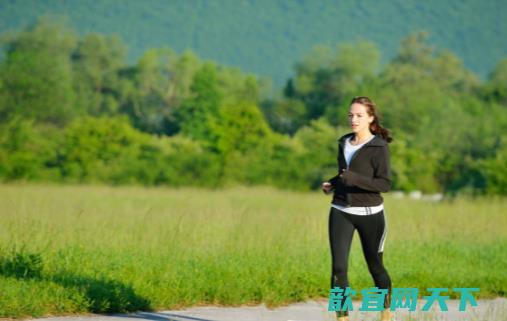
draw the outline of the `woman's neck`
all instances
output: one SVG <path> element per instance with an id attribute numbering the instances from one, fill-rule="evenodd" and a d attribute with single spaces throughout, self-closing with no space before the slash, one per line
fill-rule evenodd
<path id="1" fill-rule="evenodd" d="M 367 131 L 359 132 L 361 133 L 356 133 L 354 139 L 354 143 L 357 144 L 363 142 L 368 139 L 372 137 L 373 135 L 368 129 Z"/>

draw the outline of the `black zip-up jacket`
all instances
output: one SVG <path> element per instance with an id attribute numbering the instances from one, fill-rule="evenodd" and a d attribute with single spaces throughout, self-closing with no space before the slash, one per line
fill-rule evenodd
<path id="1" fill-rule="evenodd" d="M 350 137 L 354 137 L 354 133 L 348 133 L 338 139 L 338 174 L 327 181 L 331 183 L 334 190 L 332 203 L 345 206 L 376 206 L 383 203 L 383 199 L 380 193 L 389 191 L 391 187 L 391 182 L 390 159 L 388 144 L 380 135 L 377 135 L 368 142 L 358 149 L 352 157 L 348 169 L 344 155 L 345 140 Z M 342 176 L 339 176 L 343 169 L 347 169 Z"/>

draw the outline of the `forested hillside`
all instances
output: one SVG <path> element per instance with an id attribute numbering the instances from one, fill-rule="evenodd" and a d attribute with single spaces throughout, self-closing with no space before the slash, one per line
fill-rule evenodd
<path id="1" fill-rule="evenodd" d="M 132 64 L 149 48 L 169 47 L 179 53 L 189 48 L 200 56 L 223 64 L 241 67 L 245 71 L 272 78 L 276 86 L 282 86 L 291 75 L 294 66 L 314 45 L 367 40 L 374 42 L 380 48 L 382 65 L 395 56 L 401 39 L 413 31 L 424 30 L 429 32 L 428 44 L 443 49 L 449 49 L 462 59 L 467 67 L 484 78 L 507 52 L 507 2 L 502 0 L 481 1 L 477 0 L 426 1 L 408 0 L 376 1 L 313 1 L 309 0 L 289 1 L 254 0 L 186 1 L 173 1 L 153 0 L 147 1 L 125 0 L 120 1 L 38 0 L 26 0 L 10 1 L 2 0 L 0 4 L 0 32 L 25 27 L 43 13 L 67 16 L 71 25 L 81 35 L 91 32 L 119 35 L 129 47 L 128 58 Z"/>
<path id="2" fill-rule="evenodd" d="M 232 68 L 204 59 L 190 51 L 179 54 L 169 49 L 149 49 L 133 64 L 126 60 L 127 45 L 119 38 L 94 33 L 78 36 L 70 26 L 58 21 L 43 19 L 20 32 L 4 34 L 0 36 L 4 57 L 0 61 L 0 177 L 3 181 L 28 180 L 89 183 L 132 184 L 213 187 L 231 184 L 268 185 L 301 190 L 317 189 L 323 181 L 336 174 L 337 137 L 349 131 L 346 115 L 351 97 L 362 94 L 372 97 L 379 107 L 383 125 L 391 130 L 394 140 L 390 145 L 392 156 L 393 189 L 432 192 L 487 194 L 507 194 L 507 57 L 498 62 L 486 80 L 482 81 L 452 52 L 431 49 L 425 33 L 412 33 L 400 42 L 397 54 L 383 67 L 380 62 L 380 48 L 368 41 L 342 43 L 339 47 L 322 46 L 308 52 L 295 66 L 293 74 L 280 94 L 273 98 L 264 94 L 269 86 L 262 80 L 237 68 Z"/>

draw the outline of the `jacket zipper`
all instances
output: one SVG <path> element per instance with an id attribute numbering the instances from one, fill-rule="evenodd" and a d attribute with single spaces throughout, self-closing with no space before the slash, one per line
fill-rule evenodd
<path id="1" fill-rule="evenodd" d="M 364 148 L 365 147 L 367 147 L 367 144 L 364 145 L 356 151 L 350 160 L 348 166 L 347 164 L 347 169 L 349 169 L 351 164 L 352 164 L 352 162 L 356 157 Z M 343 147 L 343 151 L 344 149 L 346 147 Z"/>
<path id="2" fill-rule="evenodd" d="M 347 165 L 347 171 L 352 163 L 352 162 L 361 151 L 365 147 L 367 147 L 367 145 L 364 145 L 356 151 L 352 157 Z M 348 193 L 346 193 L 346 200 L 349 208 L 350 206 L 351 208 L 350 194 Z M 345 146 L 342 146 L 342 149 L 344 153 Z M 345 160 L 345 157 L 344 158 Z"/>

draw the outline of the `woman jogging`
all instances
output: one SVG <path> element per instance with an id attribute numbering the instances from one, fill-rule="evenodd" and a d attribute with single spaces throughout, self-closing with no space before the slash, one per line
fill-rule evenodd
<path id="1" fill-rule="evenodd" d="M 387 224 L 381 192 L 388 192 L 391 186 L 388 142 L 392 141 L 388 130 L 380 126 L 376 105 L 367 97 L 356 97 L 351 100 L 348 117 L 352 132 L 345 135 L 338 139 L 338 174 L 322 184 L 322 189 L 327 194 L 334 190 L 329 217 L 329 237 L 332 259 L 331 288 L 338 287 L 344 289 L 349 286 L 347 274 L 349 252 L 354 231 L 358 231 L 367 265 L 376 287 L 387 290 L 384 303 L 384 309 L 381 313 L 381 320 L 392 320 L 393 314 L 389 310 L 391 298 L 391 279 L 383 264 L 383 253 L 387 230 Z M 348 311 L 335 311 L 339 321 L 348 321 Z"/>

